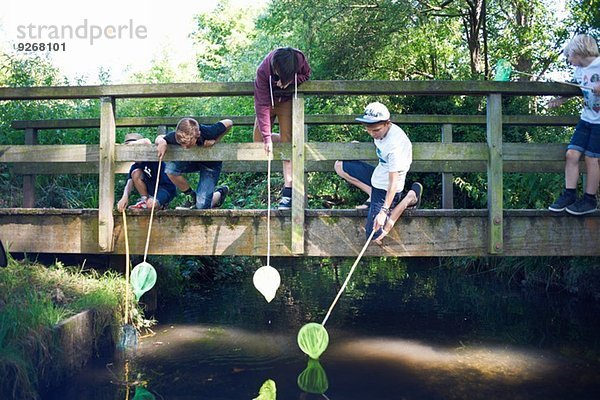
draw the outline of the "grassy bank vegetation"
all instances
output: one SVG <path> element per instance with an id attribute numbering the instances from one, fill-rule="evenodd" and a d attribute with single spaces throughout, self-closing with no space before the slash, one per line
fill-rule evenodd
<path id="1" fill-rule="evenodd" d="M 53 359 L 54 345 L 53 327 L 60 321 L 88 308 L 94 310 L 96 316 L 94 329 L 99 335 L 108 328 L 115 334 L 123 319 L 125 281 L 119 274 L 110 271 L 100 274 L 93 270 L 87 270 L 83 267 L 67 267 L 58 261 L 49 267 L 33 262 L 10 259 L 8 267 L 0 269 L 0 398 L 36 399 L 40 376 L 52 376 L 53 369 L 60 368 Z M 141 325 L 141 314 L 137 311 L 137 319 L 136 324 Z"/>

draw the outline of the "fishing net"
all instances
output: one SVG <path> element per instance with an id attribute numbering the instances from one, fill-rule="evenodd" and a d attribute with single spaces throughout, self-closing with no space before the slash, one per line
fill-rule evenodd
<path id="1" fill-rule="evenodd" d="M 255 287 L 265 298 L 268 303 L 272 301 L 280 285 L 281 281 L 280 275 L 278 271 L 274 268 L 268 265 L 260 267 L 254 274 L 253 277 L 253 282 Z"/>
<path id="2" fill-rule="evenodd" d="M 263 384 L 259 390 L 259 395 L 255 398 L 252 400 L 276 400 L 276 385 L 274 381 L 270 379 L 267 379 Z"/>
<path id="3" fill-rule="evenodd" d="M 135 392 L 134 396 L 132 400 L 155 400 L 156 398 L 153 394 L 144 388 L 140 386 L 137 386 Z"/>
<path id="4" fill-rule="evenodd" d="M 152 265 L 145 261 L 135 266 L 131 272 L 131 285 L 137 300 L 139 300 L 143 294 L 153 288 L 156 282 L 157 276 L 156 271 Z"/>
<path id="5" fill-rule="evenodd" d="M 509 81 L 512 73 L 512 66 L 507 60 L 503 59 L 499 59 L 496 64 L 494 76 L 494 81 Z"/>
<path id="6" fill-rule="evenodd" d="M 308 364 L 304 371 L 298 376 L 297 383 L 300 389 L 305 392 L 315 394 L 324 394 L 328 388 L 328 380 L 325 372 L 318 360 L 313 359 L 309 359 Z"/>
<path id="7" fill-rule="evenodd" d="M 297 341 L 300 349 L 312 359 L 318 359 L 327 348 L 329 341 L 329 336 L 326 329 L 322 324 L 312 322 L 304 325 L 298 332 Z"/>

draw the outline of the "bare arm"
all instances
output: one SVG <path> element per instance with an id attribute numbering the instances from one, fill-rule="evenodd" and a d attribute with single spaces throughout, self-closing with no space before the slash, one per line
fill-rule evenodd
<path id="1" fill-rule="evenodd" d="M 222 123 L 225 127 L 225 128 L 224 132 L 219 135 L 216 139 L 212 140 L 205 140 L 203 146 L 204 147 L 210 147 L 221 140 L 225 134 L 229 132 L 231 129 L 233 125 L 233 121 L 229 119 L 225 119 L 218 122 Z"/>
<path id="2" fill-rule="evenodd" d="M 128 179 L 124 189 L 123 192 L 121 199 L 118 201 L 117 206 L 118 211 L 121 212 L 125 209 L 128 203 L 128 197 L 132 190 L 133 186 L 133 181 L 132 179 Z"/>
<path id="3" fill-rule="evenodd" d="M 382 227 L 384 227 L 394 198 L 397 190 L 399 178 L 399 172 L 389 172 L 389 181 L 385 200 L 381 210 L 376 217 L 374 221 L 374 225 L 373 229 L 377 230 Z"/>
<path id="4" fill-rule="evenodd" d="M 160 135 L 155 139 L 155 143 L 157 147 L 157 151 L 159 159 L 163 158 L 167 150 L 168 146 L 168 144 L 164 138 L 165 135 Z"/>
<path id="5" fill-rule="evenodd" d="M 555 108 L 560 106 L 567 102 L 569 99 L 568 97 L 564 97 L 560 96 L 550 100 L 548 103 L 548 107 L 551 108 Z"/>

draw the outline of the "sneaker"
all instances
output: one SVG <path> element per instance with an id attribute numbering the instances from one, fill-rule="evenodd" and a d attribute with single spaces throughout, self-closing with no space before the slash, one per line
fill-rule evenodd
<path id="1" fill-rule="evenodd" d="M 584 198 L 581 198 L 565 208 L 568 213 L 574 215 L 583 215 L 595 212 L 597 208 L 596 202 L 588 200 Z"/>
<path id="2" fill-rule="evenodd" d="M 148 208 L 146 203 L 147 199 L 145 198 L 140 198 L 137 203 L 128 207 L 128 209 L 146 209 Z"/>
<path id="3" fill-rule="evenodd" d="M 549 210 L 555 212 L 561 212 L 565 210 L 569 206 L 573 204 L 577 201 L 577 197 L 573 194 L 566 191 L 564 191 L 561 195 L 553 204 L 548 207 Z"/>
<path id="4" fill-rule="evenodd" d="M 406 208 L 413 209 L 417 209 L 420 207 L 422 198 L 423 188 L 422 184 L 416 182 L 412 184 L 411 188 L 416 194 L 417 199 L 416 203 Z"/>
<path id="5" fill-rule="evenodd" d="M 291 209 L 292 204 L 292 200 L 291 197 L 283 196 L 280 201 L 278 207 L 279 210 L 284 210 Z"/>
<path id="6" fill-rule="evenodd" d="M 182 206 L 178 206 L 174 209 L 179 210 L 191 210 L 196 208 L 196 193 L 192 191 L 192 194 L 189 194 L 185 195 L 185 201 Z"/>
<path id="7" fill-rule="evenodd" d="M 228 186 L 224 185 L 215 188 L 215 192 L 219 192 L 220 193 L 220 197 L 218 201 L 215 204 L 213 208 L 218 208 L 222 206 L 227 195 L 228 195 L 229 191 L 229 190 Z"/>

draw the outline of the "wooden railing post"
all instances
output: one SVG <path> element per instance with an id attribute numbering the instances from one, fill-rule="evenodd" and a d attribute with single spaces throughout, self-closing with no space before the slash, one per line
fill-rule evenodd
<path id="1" fill-rule="evenodd" d="M 23 176 L 23 208 L 31 208 L 35 207 L 35 175 L 29 174 Z M 25 131 L 25 145 L 34 145 L 38 144 L 38 135 L 37 137 L 38 130 L 34 128 L 26 128 Z"/>
<path id="2" fill-rule="evenodd" d="M 113 236 L 114 220 L 113 216 L 114 198 L 115 168 L 115 144 L 116 138 L 115 107 L 114 98 L 108 97 L 101 97 L 100 126 L 99 163 L 99 200 L 98 223 L 98 241 L 100 252 L 113 252 Z"/>
<path id="3" fill-rule="evenodd" d="M 452 173 L 448 173 L 444 172 L 442 175 L 442 209 L 454 209 L 453 186 L 453 180 L 454 176 Z M 453 133 L 451 124 L 442 124 L 442 143 L 452 143 L 453 139 Z"/>
<path id="4" fill-rule="evenodd" d="M 502 127 L 502 106 L 501 102 L 502 98 L 500 94 L 491 94 L 487 96 L 487 107 L 486 111 L 487 123 L 487 140 L 489 156 L 487 166 L 488 200 L 488 252 L 491 254 L 501 254 L 503 251 L 503 180 Z"/>
<path id="5" fill-rule="evenodd" d="M 292 101 L 292 175 L 293 183 L 292 200 L 291 221 L 292 225 L 291 240 L 291 249 L 293 254 L 304 254 L 305 196 L 305 158 L 304 147 L 305 143 L 304 132 L 304 98 L 302 94 L 298 94 Z"/>

